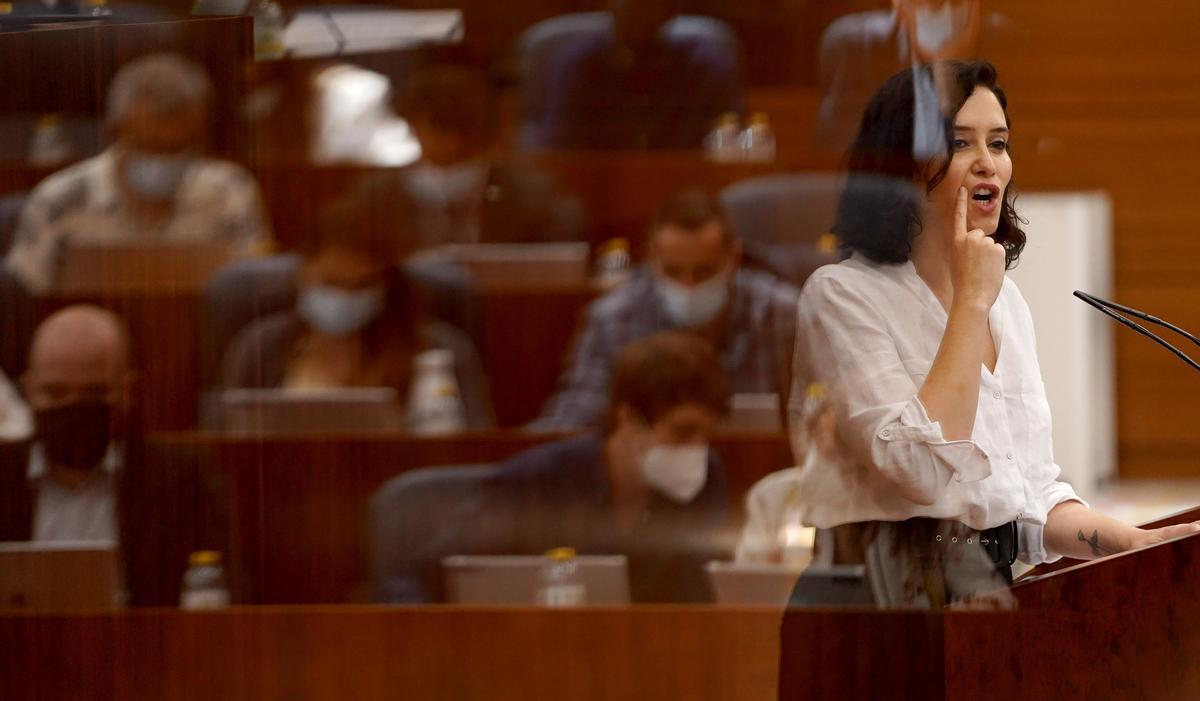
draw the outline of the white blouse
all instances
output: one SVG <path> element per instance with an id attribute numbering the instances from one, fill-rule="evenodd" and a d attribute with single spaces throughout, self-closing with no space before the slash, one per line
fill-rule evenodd
<path id="1" fill-rule="evenodd" d="M 807 383 L 816 381 L 826 385 L 826 405 L 834 411 L 837 425 L 836 457 L 801 465 L 802 516 L 807 524 L 825 528 L 857 521 L 899 521 L 914 517 L 952 519 L 978 530 L 1018 521 L 1020 560 L 1034 565 L 1062 557 L 1045 551 L 1042 534 L 1048 511 L 1065 500 L 1080 500 L 1070 485 L 1057 480 L 1061 469 L 1053 461 L 1050 413 L 1036 355 L 1034 331 L 1029 309 L 1014 282 L 1006 278 L 988 319 L 998 355 L 994 374 L 981 364 L 978 408 L 970 440 L 946 441 L 939 424 L 931 420 L 917 396 L 937 352 L 947 324 L 947 312 L 909 263 L 879 265 L 857 254 L 846 262 L 821 268 L 809 278 L 800 298 L 795 377 L 790 411 L 794 445 L 801 450 L 804 440 Z"/>

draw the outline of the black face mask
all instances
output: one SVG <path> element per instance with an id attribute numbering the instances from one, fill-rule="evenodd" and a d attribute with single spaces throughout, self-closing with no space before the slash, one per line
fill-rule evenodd
<path id="1" fill-rule="evenodd" d="M 112 438 L 113 406 L 103 402 L 89 402 L 66 405 L 36 412 L 35 417 L 36 434 L 48 461 L 52 464 L 84 470 L 90 470 L 96 467 L 102 460 Z"/>

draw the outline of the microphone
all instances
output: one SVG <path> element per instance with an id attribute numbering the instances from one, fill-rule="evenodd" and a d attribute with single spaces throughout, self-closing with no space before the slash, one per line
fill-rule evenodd
<path id="1" fill-rule="evenodd" d="M 1141 311 L 1076 290 L 1073 295 L 1124 325 L 1160 344 L 1194 369 L 1200 372 L 1200 364 L 1176 347 L 1141 325 L 1117 313 L 1116 310 L 1152 324 L 1164 327 L 1200 346 L 1200 338 L 1170 323 Z"/>

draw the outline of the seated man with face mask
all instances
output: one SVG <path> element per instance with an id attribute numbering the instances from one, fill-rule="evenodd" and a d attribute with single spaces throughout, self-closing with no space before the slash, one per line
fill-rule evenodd
<path id="1" fill-rule="evenodd" d="M 234 254 L 251 253 L 265 246 L 269 237 L 255 178 L 238 165 L 201 155 L 211 86 L 203 68 L 176 54 L 155 54 L 130 62 L 117 73 L 108 92 L 107 124 L 116 142 L 102 153 L 71 166 L 45 179 L 32 193 L 22 213 L 5 265 L 31 292 L 43 292 L 57 283 L 65 249 L 73 244 L 101 245 L 156 244 L 228 245 Z"/>
<path id="2" fill-rule="evenodd" d="M 740 268 L 741 246 L 714 199 L 699 190 L 683 190 L 663 204 L 654 217 L 649 241 L 650 257 L 627 284 L 599 299 L 589 307 L 583 328 L 560 381 L 560 389 L 543 410 L 543 415 L 529 426 L 534 430 L 564 430 L 597 425 L 606 408 L 614 358 L 622 346 L 662 330 L 687 329 L 710 343 L 717 351 L 734 393 L 773 393 L 785 402 L 790 383 L 798 289 L 766 273 Z"/>
<path id="3" fill-rule="evenodd" d="M 359 387 L 395 388 L 398 400 L 407 401 L 419 367 L 432 350 L 451 365 L 460 403 L 455 417 L 464 429 L 485 429 L 495 425 L 487 382 L 474 346 L 466 334 L 451 326 L 427 319 L 412 279 L 396 264 L 411 251 L 411 202 L 367 186 L 325 209 L 313 231 L 300 246 L 303 259 L 297 274 L 297 300 L 295 308 L 267 316 L 249 324 L 235 338 L 226 354 L 221 385 L 226 388 L 289 388 L 300 390 Z"/>
<path id="4" fill-rule="evenodd" d="M 442 556 L 462 554 L 533 555 L 564 545 L 582 554 L 625 555 L 628 559 L 632 602 L 700 602 L 712 600 L 702 564 L 729 554 L 720 536 L 728 500 L 724 471 L 708 445 L 719 419 L 726 412 L 730 395 L 728 381 L 712 348 L 690 333 L 664 332 L 628 345 L 617 358 L 604 430 L 528 449 L 507 461 L 477 490 L 485 499 L 471 510 L 461 509 L 449 520 L 441 508 L 429 517 L 438 519 L 437 535 L 429 540 L 429 552 L 418 553 L 419 546 L 406 551 L 405 573 L 390 572 L 386 598 L 430 600 L 438 598 L 436 568 Z"/>
<path id="5" fill-rule="evenodd" d="M 133 604 L 173 604 L 177 599 L 179 582 L 189 551 L 206 546 L 220 548 L 224 540 L 217 516 L 206 507 L 217 502 L 211 490 L 186 467 L 148 474 L 144 467 L 142 444 L 135 422 L 131 421 L 134 386 L 128 336 L 122 321 L 111 312 L 92 306 L 72 306 L 50 315 L 35 332 L 22 385 L 34 418 L 34 434 L 30 442 L 5 444 L 0 454 L 0 540 L 45 542 L 68 541 L 100 541 L 118 544 Z"/>
<path id="6" fill-rule="evenodd" d="M 417 206 L 417 245 L 421 250 L 446 244 L 535 243 L 586 241 L 587 228 L 586 213 L 580 200 L 561 185 L 553 174 L 533 164 L 494 155 L 489 127 L 491 107 L 486 81 L 482 71 L 462 65 L 436 65 L 422 69 L 413 78 L 404 95 L 402 111 L 421 146 L 421 159 L 411 166 L 378 177 L 389 180 L 397 190 L 408 194 Z"/>

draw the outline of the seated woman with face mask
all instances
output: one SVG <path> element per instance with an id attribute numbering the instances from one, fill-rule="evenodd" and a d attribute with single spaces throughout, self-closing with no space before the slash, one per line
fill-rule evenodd
<path id="1" fill-rule="evenodd" d="M 225 357 L 222 385 L 227 388 L 288 388 L 300 391 L 336 388 L 381 387 L 394 389 L 400 402 L 410 399 L 419 376 L 450 370 L 461 401 L 447 420 L 454 428 L 483 429 L 495 425 L 486 380 L 477 353 L 468 337 L 453 327 L 428 319 L 421 309 L 412 279 L 395 264 L 409 253 L 409 237 L 403 223 L 411 220 L 403 199 L 373 197 L 361 192 L 325 210 L 301 250 L 303 258 L 297 273 L 297 299 L 295 308 L 254 321 L 237 335 Z M 416 409 L 410 400 L 407 413 L 408 427 L 415 431 Z"/>

